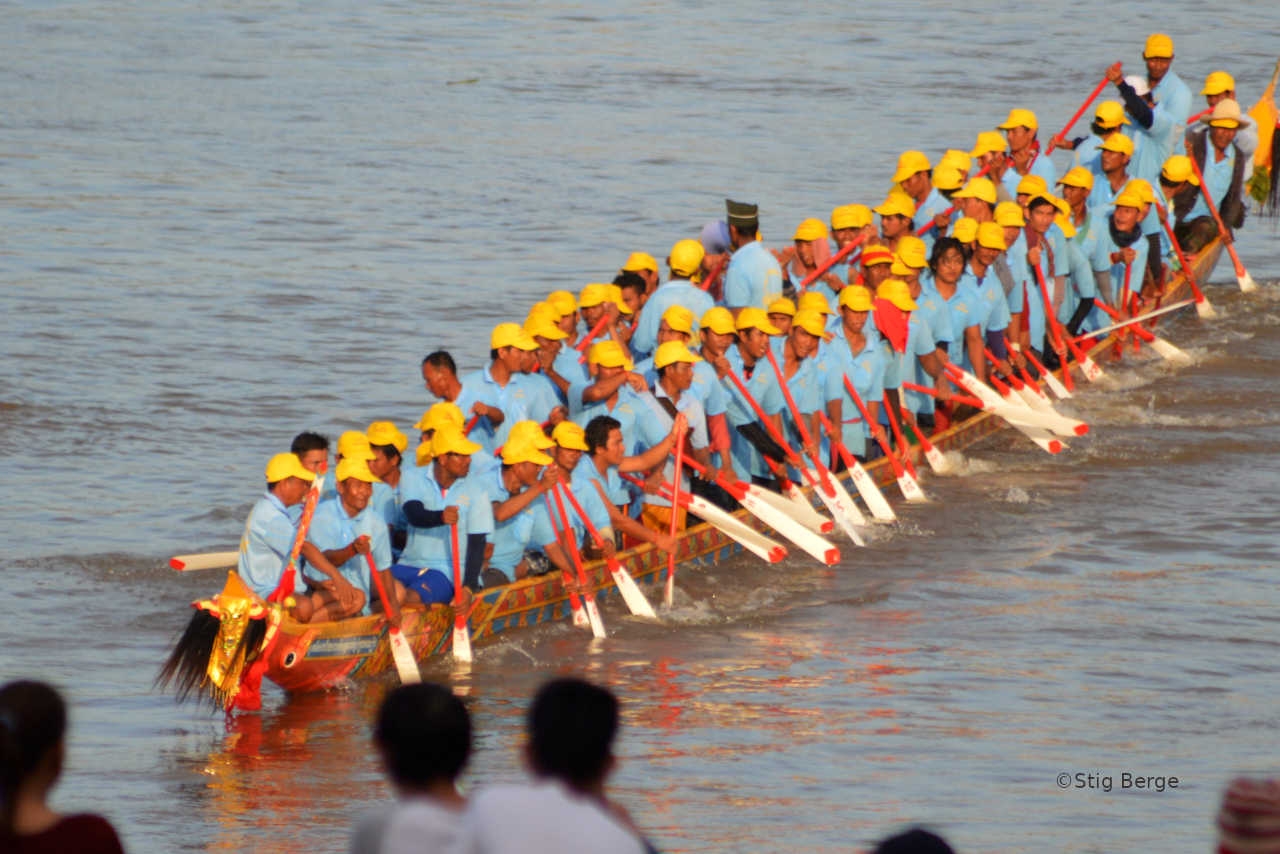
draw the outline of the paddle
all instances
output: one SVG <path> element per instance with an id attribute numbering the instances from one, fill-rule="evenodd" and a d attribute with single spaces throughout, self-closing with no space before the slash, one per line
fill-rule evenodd
<path id="1" fill-rule="evenodd" d="M 977 409 L 984 409 L 983 402 L 979 399 L 975 397 L 952 393 L 951 398 L 952 402 L 959 404 L 972 406 Z M 908 390 L 928 395 L 936 398 L 939 395 L 936 389 L 910 382 L 902 381 L 902 387 Z"/>
<path id="2" fill-rule="evenodd" d="M 906 500 L 912 500 L 909 496 L 918 492 L 923 496 L 923 491 L 920 487 L 913 473 L 907 471 L 902 462 L 893 452 L 881 427 L 874 421 L 868 408 L 846 373 L 842 378 L 846 391 L 857 407 L 868 430 L 875 438 L 892 467 L 900 490 Z M 930 458 L 930 464 L 936 472 L 941 473 L 936 466 L 940 463 Z M 940 464 L 945 466 L 945 460 L 941 460 Z"/>
<path id="3" fill-rule="evenodd" d="M 575 535 L 567 516 L 560 490 L 553 488 L 553 494 L 561 525 L 563 537 L 575 568 L 579 585 L 592 631 L 594 637 L 602 639 L 607 636 L 595 597 L 594 591 L 587 578 Z"/>
<path id="4" fill-rule="evenodd" d="M 798 289 L 803 290 L 829 271 L 832 267 L 846 258 L 862 243 L 866 236 L 865 234 L 859 234 L 850 243 L 843 247 L 803 279 L 799 284 Z"/>
<path id="5" fill-rule="evenodd" d="M 1047 322 L 1062 365 L 1063 380 L 1068 389 L 1072 389 L 1074 384 L 1069 370 L 1065 332 L 1054 311 L 1043 272 L 1040 267 L 1039 263 L 1029 265 L 1034 267 L 1038 284 L 1042 297 Z M 1083 365 L 1082 359 L 1077 355 L 1077 361 Z"/>
<path id="6" fill-rule="evenodd" d="M 1105 74 L 1100 82 L 1072 116 L 1060 132 L 1051 138 L 1045 148 L 1044 152 L 1046 156 L 1052 154 L 1059 139 L 1064 139 L 1071 128 L 1081 117 L 1096 98 L 1101 94 L 1109 81 Z M 1112 67 L 1118 67 L 1121 63 L 1115 63 Z"/>
<path id="7" fill-rule="evenodd" d="M 1216 312 L 1196 282 L 1193 270 L 1182 250 L 1181 245 L 1168 221 L 1166 208 L 1157 202 L 1158 217 L 1170 241 L 1185 277 L 1195 296 L 1195 304 L 1198 315 L 1203 319 L 1209 319 L 1216 316 Z"/>
<path id="8" fill-rule="evenodd" d="M 1079 364 L 1086 379 L 1094 383 L 1105 376 L 1103 372 L 1089 356 L 1080 349 L 1073 339 L 1066 335 L 1060 323 L 1052 312 L 1047 287 L 1042 270 L 1039 265 L 1033 265 L 1046 308 L 1046 314 L 1055 335 L 1059 338 L 1058 345 L 1065 343 L 1065 347 L 1069 350 Z M 1069 368 L 1064 357 L 1062 369 L 1063 380 L 1069 389 L 1073 388 Z"/>
<path id="9" fill-rule="evenodd" d="M 977 380 L 973 375 L 963 371 L 953 364 L 948 362 L 943 365 L 955 383 L 981 399 L 984 403 L 984 409 L 989 409 L 1050 454 L 1058 454 L 1064 449 L 1064 444 L 1043 427 L 1027 424 L 1019 417 L 1024 413 L 1029 415 L 1034 413 L 1023 403 L 1013 404 L 1006 398 L 1013 392 L 992 374 L 989 378 L 996 387 L 997 392 Z"/>
<path id="10" fill-rule="evenodd" d="M 632 614 L 638 616 L 656 618 L 656 614 L 647 599 L 625 567 L 612 554 L 607 557 L 608 567 L 615 584 Z M 598 548 L 604 550 L 605 540 L 586 514 L 570 488 L 563 486 L 565 496 L 584 525 Z M 563 487 L 558 483 L 552 489 Z"/>
<path id="11" fill-rule="evenodd" d="M 463 663 L 470 663 L 473 659 L 469 630 L 467 623 L 468 617 L 464 603 L 461 564 L 457 523 L 450 524 L 454 595 L 453 605 L 454 611 L 454 626 L 452 636 L 452 644 L 453 654 L 456 660 Z"/>
<path id="12" fill-rule="evenodd" d="M 1030 360 L 1039 374 L 1043 378 L 1058 399 L 1065 399 L 1073 396 L 1072 392 L 1048 369 L 1032 350 L 1028 349 L 1023 355 Z M 1005 338 L 1006 347 L 1010 347 L 1007 337 Z"/>
<path id="13" fill-rule="evenodd" d="M 885 389 L 885 397 L 882 402 L 887 420 L 894 435 L 896 446 L 902 453 L 909 447 L 894 411 L 888 402 L 888 395 L 891 390 Z M 908 454 L 903 454 L 899 459 L 907 472 L 914 478 L 918 478 L 915 468 Z M 903 397 L 899 391 L 900 407 Z"/>
<path id="14" fill-rule="evenodd" d="M 676 544 L 676 549 L 668 552 L 668 574 L 664 590 L 664 604 L 668 607 L 672 607 L 674 602 L 674 578 L 676 570 L 676 552 L 679 547 L 679 541 L 676 537 L 679 529 L 678 522 L 678 501 L 683 468 L 685 436 L 683 423 L 677 418 L 676 425 L 678 431 L 673 454 L 674 458 L 674 468 L 669 535 Z"/>
<path id="15" fill-rule="evenodd" d="M 226 551 L 173 556 L 169 560 L 169 565 L 173 570 L 181 572 L 188 571 L 199 571 L 213 569 L 234 568 L 238 565 L 239 551 Z"/>
<path id="16" fill-rule="evenodd" d="M 1141 322 L 1130 319 L 1127 323 L 1119 324 L 1116 328 L 1124 328 L 1131 332 L 1144 341 L 1166 360 L 1189 364 L 1192 360 L 1189 355 L 1172 343 L 1156 335 L 1142 326 Z M 1098 306 L 1111 317 L 1118 321 L 1121 315 L 1118 310 L 1101 302 L 1096 302 Z M 1195 300 L 1188 300 L 1180 304 L 1184 305 Z"/>
<path id="17" fill-rule="evenodd" d="M 934 472 L 940 474 L 949 470 L 949 465 L 944 457 L 930 441 L 914 419 L 907 422 L 917 439 L 925 454 L 926 458 Z M 953 396 L 952 400 L 957 399 Z"/>
<path id="18" fill-rule="evenodd" d="M 723 254 L 704 281 L 697 286 L 704 291 L 709 292 L 725 266 L 727 254 Z"/>
<path id="19" fill-rule="evenodd" d="M 972 375 L 953 366 L 955 372 L 953 376 L 959 376 L 966 381 L 966 387 L 984 401 L 985 406 L 1013 425 L 1036 428 L 1064 437 L 1084 435 L 1090 430 L 1085 422 L 1059 414 L 1046 400 L 1039 400 L 1035 406 L 1026 398 L 1016 393 L 1013 387 L 994 375 L 989 378 L 997 394 L 985 387 Z M 1009 376 L 1010 383 L 1021 386 L 1021 381 L 1015 376 Z M 973 389 L 976 384 L 981 389 Z"/>
<path id="20" fill-rule="evenodd" d="M 585 363 L 587 356 L 586 351 L 594 338 L 599 335 L 609 321 L 609 313 L 606 309 L 605 313 L 583 339 L 575 345 L 575 349 L 579 351 L 580 355 L 578 359 L 579 363 Z"/>
<path id="21" fill-rule="evenodd" d="M 590 627 L 590 620 L 583 606 L 582 600 L 576 591 L 573 574 L 566 570 L 562 570 L 562 580 L 565 588 L 569 593 L 569 599 L 575 627 L 583 628 Z M 561 541 L 562 537 L 555 510 L 550 496 L 543 494 L 550 523 L 557 541 Z M 565 550 L 567 555 L 567 547 L 562 546 Z"/>
<path id="22" fill-rule="evenodd" d="M 1242 263 L 1234 246 L 1234 239 L 1224 224 L 1210 190 L 1206 183 L 1200 166 L 1187 143 L 1187 155 L 1198 181 L 1207 206 L 1217 226 L 1222 240 L 1232 260 L 1238 285 L 1242 292 L 1249 293 L 1257 290 L 1258 286 Z M 1212 145 L 1206 136 L 1206 158 Z"/>
<path id="23" fill-rule="evenodd" d="M 388 629 L 389 643 L 398 674 L 403 684 L 415 684 L 421 682 L 421 674 L 411 647 L 398 625 L 389 624 L 392 612 L 390 600 L 371 552 L 366 552 L 365 556 L 373 582 L 389 622 Z"/>
<path id="24" fill-rule="evenodd" d="M 298 524 L 298 528 L 289 558 L 277 587 L 267 598 L 267 602 L 282 602 L 294 593 L 298 559 L 320 496 L 326 467 L 322 464 L 308 492 Z"/>
<path id="25" fill-rule="evenodd" d="M 1173 312 L 1195 303 L 1194 298 L 1188 298 L 1164 306 L 1160 308 L 1099 329 L 1082 334 L 1073 340 L 1078 342 L 1090 339 L 1135 324 L 1142 323 L 1158 316 Z"/>
<path id="26" fill-rule="evenodd" d="M 875 519 L 884 522 L 895 522 L 897 517 L 884 495 L 869 474 L 843 443 L 838 432 L 825 413 L 818 411 L 819 418 L 828 432 L 832 446 L 843 461 L 850 474 L 851 478 Z M 907 500 L 928 501 L 921 493 L 915 497 Z"/>

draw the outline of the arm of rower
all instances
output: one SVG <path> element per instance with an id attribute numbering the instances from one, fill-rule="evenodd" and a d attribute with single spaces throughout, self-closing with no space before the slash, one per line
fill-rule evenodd
<path id="1" fill-rule="evenodd" d="M 966 352 L 976 377 L 981 381 L 985 382 L 986 372 L 986 361 L 984 351 L 984 343 L 980 326 L 973 325 L 965 328 L 964 333 Z"/>
<path id="2" fill-rule="evenodd" d="M 952 389 L 943 366 L 945 361 L 941 358 L 936 350 L 918 357 L 922 367 L 934 381 L 935 388 L 938 393 L 938 401 L 945 402 L 950 399 Z"/>
<path id="3" fill-rule="evenodd" d="M 670 434 L 660 443 L 639 454 L 627 457 L 622 460 L 618 467 L 620 473 L 646 472 L 653 469 L 664 461 L 671 452 L 674 446 L 675 434 Z"/>
<path id="4" fill-rule="evenodd" d="M 614 376 L 603 379 L 597 379 L 595 383 L 588 386 L 582 391 L 582 400 L 583 404 L 595 403 L 608 398 L 615 394 L 618 390 L 627 380 L 628 372 L 623 371 Z"/>
<path id="5" fill-rule="evenodd" d="M 526 489 L 502 502 L 493 502 L 493 513 L 495 522 L 501 522 L 511 518 L 523 511 L 537 498 L 545 492 L 545 488 L 538 484 Z"/>
<path id="6" fill-rule="evenodd" d="M 654 544 L 661 548 L 666 549 L 669 545 L 674 547 L 674 540 L 668 535 L 663 535 L 651 530 L 636 520 L 619 510 L 617 506 L 612 503 L 601 484 L 597 481 L 592 482 L 603 500 L 608 511 L 612 527 L 636 539 Z"/>
<path id="7" fill-rule="evenodd" d="M 327 553 L 322 551 L 309 541 L 305 541 L 302 546 L 300 554 L 305 559 L 309 566 L 313 567 L 328 577 L 330 581 L 341 584 L 347 584 L 332 561 L 327 557 Z M 347 551 L 343 549 L 333 551 Z"/>

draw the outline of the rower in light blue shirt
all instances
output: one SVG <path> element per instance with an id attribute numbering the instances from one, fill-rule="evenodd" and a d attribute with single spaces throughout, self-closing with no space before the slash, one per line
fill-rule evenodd
<path id="1" fill-rule="evenodd" d="M 679 305 L 688 310 L 693 318 L 692 331 L 696 331 L 698 318 L 715 305 L 713 298 L 693 282 L 700 272 L 705 254 L 699 241 L 686 239 L 674 243 L 669 257 L 670 279 L 658 287 L 642 308 L 630 346 L 633 356 L 638 359 L 651 356 L 662 342 L 658 340 L 658 331 L 665 312 L 673 305 Z"/>
<path id="2" fill-rule="evenodd" d="M 363 537 L 367 538 L 368 551 L 378 571 L 386 571 L 392 566 L 392 560 L 388 529 L 370 505 L 373 484 L 378 481 L 364 460 L 346 458 L 338 464 L 336 472 L 337 494 L 320 502 L 308 530 L 307 540 L 323 553 L 331 556 L 336 552 L 347 558 L 335 566 L 344 580 L 363 594 L 364 602 L 359 614 L 371 614 L 371 575 L 368 557 L 357 548 L 357 541 Z M 308 579 L 317 585 L 329 577 L 308 564 L 304 570 Z"/>
<path id="3" fill-rule="evenodd" d="M 316 475 L 303 467 L 295 454 L 284 453 L 273 456 L 266 468 L 267 492 L 253 507 L 246 522 L 240 545 L 237 572 L 247 585 L 259 596 L 265 599 L 272 595 L 280 583 L 291 554 L 297 532 L 296 524 L 287 509 L 302 504 Z M 301 572 L 296 572 L 292 593 L 299 594 L 306 592 L 306 585 Z"/>
<path id="4" fill-rule="evenodd" d="M 1016 196 L 1019 181 L 1028 174 L 1036 175 L 1044 179 L 1046 186 L 1051 187 L 1056 184 L 1057 176 L 1056 168 L 1049 156 L 1040 151 L 1037 141 L 1038 121 L 1034 112 L 1026 109 L 1014 108 L 1007 120 L 997 127 L 1005 132 L 1009 146 L 1009 158 L 1011 166 L 1002 177 L 1002 181 L 1011 196 Z"/>

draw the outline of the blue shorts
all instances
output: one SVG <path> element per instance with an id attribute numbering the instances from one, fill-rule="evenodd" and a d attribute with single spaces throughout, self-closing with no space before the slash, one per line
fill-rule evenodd
<path id="1" fill-rule="evenodd" d="M 391 574 L 407 588 L 415 592 L 425 604 L 442 603 L 450 603 L 454 597 L 453 581 L 443 572 L 432 569 L 425 569 L 403 564 L 394 564 L 390 570 Z"/>

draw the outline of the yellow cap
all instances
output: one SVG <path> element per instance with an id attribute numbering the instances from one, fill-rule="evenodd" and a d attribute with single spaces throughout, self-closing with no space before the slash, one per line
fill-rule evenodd
<path id="1" fill-rule="evenodd" d="M 1146 41 L 1143 54 L 1144 58 L 1172 58 L 1174 54 L 1174 47 L 1172 39 L 1167 35 L 1160 33 L 1156 33 L 1149 36 Z"/>
<path id="2" fill-rule="evenodd" d="M 1188 182 L 1198 187 L 1200 183 L 1193 169 L 1190 159 L 1185 155 L 1173 155 L 1166 160 L 1163 166 L 1161 174 L 1163 178 L 1172 183 Z"/>
<path id="3" fill-rule="evenodd" d="M 613 301 L 609 284 L 592 283 L 585 286 L 579 296 L 578 303 L 579 307 L 585 309 Z"/>
<path id="4" fill-rule="evenodd" d="M 944 165 L 952 166 L 962 173 L 967 173 L 972 167 L 972 157 L 968 152 L 956 149 L 948 149 L 940 159 L 938 165 L 940 167 Z"/>
<path id="5" fill-rule="evenodd" d="M 886 246 L 878 244 L 868 245 L 862 252 L 861 259 L 862 265 L 867 267 L 874 266 L 878 264 L 891 264 L 894 259 L 893 253 Z"/>
<path id="6" fill-rule="evenodd" d="M 736 319 L 735 328 L 740 331 L 755 328 L 769 335 L 778 335 L 782 332 L 769 321 L 767 314 L 764 310 L 756 307 L 746 307 L 741 310 Z"/>
<path id="7" fill-rule="evenodd" d="M 852 311 L 859 312 L 870 311 L 872 306 L 872 293 L 867 287 L 859 285 L 850 285 L 841 290 L 839 301 L 839 305 Z"/>
<path id="8" fill-rule="evenodd" d="M 797 228 L 793 236 L 793 240 L 802 241 L 813 241 L 828 238 L 828 232 L 824 222 L 814 218 L 810 218 L 803 221 Z"/>
<path id="9" fill-rule="evenodd" d="M 789 298 L 784 297 L 780 297 L 770 303 L 766 311 L 767 314 L 782 314 L 794 317 L 797 309 L 794 301 Z"/>
<path id="10" fill-rule="evenodd" d="M 308 482 L 314 481 L 316 476 L 313 472 L 303 467 L 298 457 L 293 453 L 281 453 L 273 456 L 269 461 L 265 470 L 266 481 L 270 484 L 278 482 L 290 477 L 295 477 Z"/>
<path id="11" fill-rule="evenodd" d="M 358 431 L 345 431 L 339 438 L 337 445 L 337 454 L 344 459 L 354 459 L 373 460 L 375 456 L 371 449 L 369 440 L 365 433 Z"/>
<path id="12" fill-rule="evenodd" d="M 555 442 L 546 435 L 542 427 L 538 422 L 531 420 L 522 420 L 513 424 L 507 438 L 507 443 L 515 442 L 527 444 L 540 450 L 545 450 L 555 446 Z"/>
<path id="13" fill-rule="evenodd" d="M 953 195 L 952 199 L 975 198 L 981 200 L 991 205 L 995 205 L 998 199 L 997 190 L 993 182 L 989 179 L 979 176 L 971 179 L 958 191 Z"/>
<path id="14" fill-rule="evenodd" d="M 657 272 L 659 268 L 656 260 L 649 254 L 642 252 L 633 252 L 622 267 L 622 271 L 639 271 L 644 270 Z"/>
<path id="15" fill-rule="evenodd" d="M 1107 100 L 1100 103 L 1095 112 L 1095 121 L 1102 129 L 1114 129 L 1130 123 L 1126 117 L 1123 105 L 1119 102 Z"/>
<path id="16" fill-rule="evenodd" d="M 1235 82 L 1232 76 L 1224 71 L 1214 71 L 1207 76 L 1203 88 L 1200 93 L 1203 95 L 1218 95 L 1235 89 Z"/>
<path id="17" fill-rule="evenodd" d="M 572 314 L 577 308 L 577 302 L 574 296 L 571 292 L 564 290 L 558 290 L 549 294 L 546 301 L 553 306 L 562 317 Z"/>
<path id="18" fill-rule="evenodd" d="M 1238 102 L 1231 99 L 1223 99 L 1215 105 L 1210 115 L 1200 120 L 1214 127 L 1229 128 L 1237 128 L 1245 124 L 1251 124 L 1251 120 L 1242 115 Z"/>
<path id="19" fill-rule="evenodd" d="M 403 453 L 407 447 L 408 443 L 407 436 L 397 429 L 394 423 L 389 421 L 376 421 L 369 424 L 366 434 L 370 445 L 390 445 L 395 447 L 399 452 Z"/>
<path id="20" fill-rule="evenodd" d="M 687 308 L 681 305 L 676 304 L 668 307 L 661 316 L 661 320 L 673 331 L 692 335 L 693 327 L 693 313 Z"/>
<path id="21" fill-rule="evenodd" d="M 927 266 L 928 247 L 923 240 L 913 235 L 905 235 L 898 240 L 895 256 L 910 268 L 921 269 Z"/>
<path id="22" fill-rule="evenodd" d="M 1124 189 L 1117 197 L 1114 203 L 1114 207 L 1131 207 L 1140 210 L 1143 203 L 1141 195 L 1137 190 Z"/>
<path id="23" fill-rule="evenodd" d="M 691 239 L 682 239 L 673 245 L 670 252 L 669 261 L 671 271 L 675 276 L 691 277 L 700 270 L 705 254 L 705 249 L 699 241 Z"/>
<path id="24" fill-rule="evenodd" d="M 994 219 L 1001 227 L 1022 227 L 1026 225 L 1021 206 L 1014 202 L 1000 202 L 996 207 L 994 213 Z"/>
<path id="25" fill-rule="evenodd" d="M 701 329 L 710 330 L 718 334 L 732 334 L 736 331 L 735 322 L 732 314 L 727 308 L 716 306 L 706 311 L 700 320 Z"/>
<path id="26" fill-rule="evenodd" d="M 1123 134 L 1118 133 L 1110 136 L 1099 146 L 1099 150 L 1120 153 L 1128 156 L 1132 156 L 1134 149 L 1133 140 Z"/>
<path id="27" fill-rule="evenodd" d="M 933 186 L 940 190 L 947 191 L 956 190 L 961 187 L 964 182 L 964 176 L 961 170 L 951 164 L 940 164 L 934 172 L 932 180 Z"/>
<path id="28" fill-rule="evenodd" d="M 1054 222 L 1062 231 L 1064 235 L 1068 240 L 1074 238 L 1078 231 L 1067 215 L 1060 212 L 1055 215 Z"/>
<path id="29" fill-rule="evenodd" d="M 911 296 L 909 286 L 901 280 L 890 278 L 881 283 L 878 287 L 876 293 L 876 298 L 887 300 L 902 311 L 914 311 L 918 306 Z"/>
<path id="30" fill-rule="evenodd" d="M 929 160 L 923 152 L 915 150 L 909 150 L 902 153 L 898 159 L 897 168 L 892 178 L 893 182 L 897 183 L 905 180 L 915 174 L 932 168 Z"/>
<path id="31" fill-rule="evenodd" d="M 611 339 L 594 343 L 588 350 L 588 362 L 603 367 L 622 367 L 629 371 L 633 369 L 633 363 L 619 343 Z"/>
<path id="32" fill-rule="evenodd" d="M 629 315 L 634 313 L 633 309 L 626 303 L 623 297 L 620 285 L 611 284 L 606 285 L 610 299 L 617 307 L 622 315 Z"/>
<path id="33" fill-rule="evenodd" d="M 886 199 L 880 206 L 873 208 L 874 212 L 883 216 L 898 215 L 908 218 L 914 217 L 916 212 L 916 206 L 913 200 L 906 194 L 899 191 L 894 191 L 889 193 Z"/>
<path id="34" fill-rule="evenodd" d="M 337 465 L 335 475 L 336 482 L 341 482 L 353 478 L 369 483 L 381 482 L 380 478 L 372 473 L 366 460 L 348 458 L 344 457 Z"/>
<path id="35" fill-rule="evenodd" d="M 524 462 L 529 462 L 542 466 L 549 465 L 553 462 L 553 458 L 527 441 L 509 438 L 503 445 L 501 453 L 502 462 L 506 465 L 513 465 Z"/>
<path id="36" fill-rule="evenodd" d="M 1059 213 L 1059 215 L 1065 216 L 1069 216 L 1071 212 L 1071 206 L 1065 201 L 1066 200 L 1056 196 L 1049 195 L 1045 197 L 1052 203 Z"/>
<path id="37" fill-rule="evenodd" d="M 529 319 L 523 327 L 525 332 L 532 338 L 542 338 L 554 341 L 566 339 L 568 335 L 553 322 L 543 317 Z"/>
<path id="38" fill-rule="evenodd" d="M 858 204 L 851 204 L 834 208 L 831 215 L 831 226 L 833 230 L 852 229 L 864 228 L 872 223 L 872 214 L 870 209 L 866 206 Z"/>
<path id="39" fill-rule="evenodd" d="M 978 224 L 977 220 L 967 217 L 963 217 L 953 224 L 951 236 L 965 244 L 971 243 L 977 238 Z"/>
<path id="40" fill-rule="evenodd" d="M 655 352 L 654 359 L 654 369 L 660 369 L 676 362 L 685 362 L 692 363 L 702 361 L 701 357 L 691 352 L 683 342 L 675 341 L 669 341 L 660 345 Z"/>
<path id="41" fill-rule="evenodd" d="M 1008 149 L 1007 141 L 1003 135 L 995 131 L 985 131 L 978 134 L 974 148 L 970 153 L 971 157 L 976 158 L 989 153 L 1005 153 Z"/>
<path id="42" fill-rule="evenodd" d="M 514 347 L 527 351 L 537 350 L 539 345 L 516 323 L 503 323 L 496 326 L 491 334 L 490 349 L 498 349 L 506 347 Z"/>
<path id="43" fill-rule="evenodd" d="M 528 312 L 524 325 L 529 326 L 531 321 L 545 320 L 553 324 L 557 323 L 564 315 L 549 301 L 541 301 L 533 304 Z"/>
<path id="44" fill-rule="evenodd" d="M 1034 130 L 1038 129 L 1038 122 L 1035 114 L 1032 110 L 1016 108 L 1011 110 L 1008 118 L 1001 124 L 996 127 L 1002 130 L 1007 130 L 1018 127 L 1024 127 Z"/>
<path id="45" fill-rule="evenodd" d="M 1122 189 L 1122 192 L 1133 191 L 1137 193 L 1144 203 L 1150 204 L 1156 202 L 1156 196 L 1152 185 L 1144 179 L 1138 178 L 1131 178 Z"/>
<path id="46" fill-rule="evenodd" d="M 808 309 L 800 309 L 793 320 L 793 328 L 799 328 L 816 337 L 823 337 L 825 330 L 825 323 L 823 315 L 816 311 Z"/>
<path id="47" fill-rule="evenodd" d="M 447 453 L 459 454 L 468 456 L 482 449 L 480 445 L 470 441 L 464 434 L 461 428 L 453 425 L 443 425 L 437 428 L 431 443 L 433 455 L 437 457 Z"/>
<path id="48" fill-rule="evenodd" d="M 1044 178 L 1039 175 L 1033 174 L 1028 174 L 1020 179 L 1016 187 L 1015 195 L 1026 195 L 1031 196 L 1047 194 L 1048 189 L 1047 183 Z"/>
<path id="49" fill-rule="evenodd" d="M 807 290 L 799 294 L 797 302 L 797 311 L 814 311 L 821 315 L 830 315 L 834 314 L 826 297 L 822 292 L 815 290 Z"/>
<path id="50" fill-rule="evenodd" d="M 1058 182 L 1059 185 L 1081 188 L 1088 190 L 1092 189 L 1094 181 L 1092 172 L 1087 167 L 1077 166 L 1069 170 Z"/>
<path id="51" fill-rule="evenodd" d="M 424 467 L 432 461 L 433 457 L 430 442 L 425 442 L 417 445 L 415 456 L 415 462 L 418 467 Z"/>
<path id="52" fill-rule="evenodd" d="M 423 431 L 439 429 L 442 425 L 453 424 L 461 429 L 465 422 L 465 417 L 462 411 L 455 403 L 448 401 L 441 401 L 431 406 L 423 415 L 419 422 L 415 423 L 414 428 Z"/>
<path id="53" fill-rule="evenodd" d="M 1004 236 L 1004 228 L 997 222 L 984 222 L 979 225 L 977 232 L 978 245 L 985 248 L 1003 251 L 1007 250 L 1007 245 Z"/>
<path id="54" fill-rule="evenodd" d="M 589 451 L 588 445 L 585 440 L 585 431 L 583 427 L 571 421 L 566 420 L 557 425 L 553 431 L 552 438 L 559 447 L 572 450 Z"/>

